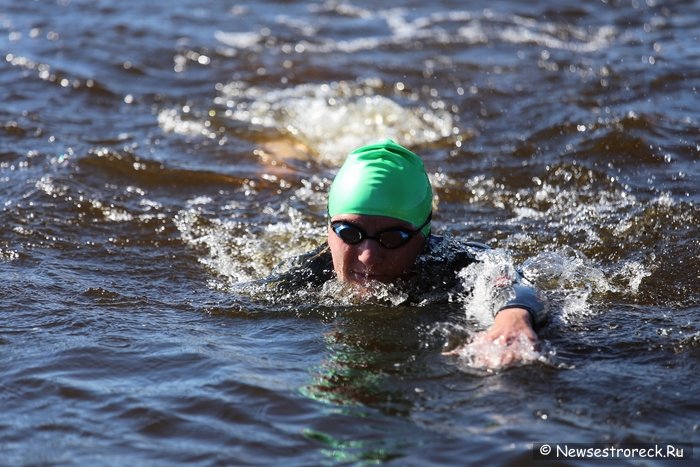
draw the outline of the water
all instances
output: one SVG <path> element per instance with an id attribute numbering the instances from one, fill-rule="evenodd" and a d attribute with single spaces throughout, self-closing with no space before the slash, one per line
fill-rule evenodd
<path id="1" fill-rule="evenodd" d="M 528 465 L 533 442 L 697 442 L 700 410 L 698 403 L 700 206 L 699 171 L 700 5 L 693 1 L 511 2 L 313 2 L 77 1 L 0 1 L 0 306 L 1 464 L 247 464 Z M 448 236 L 486 242 L 507 252 L 548 295 L 553 317 L 540 334 L 544 345 L 527 365 L 487 373 L 469 358 L 445 358 L 440 352 L 487 324 L 475 299 L 456 297 L 449 303 L 410 307 L 393 297 L 358 304 L 331 290 L 286 298 L 262 293 L 246 283 L 264 276 L 281 260 L 309 250 L 324 238 L 325 191 L 347 150 L 381 137 L 394 137 L 423 156 L 440 201 L 434 224 Z"/>

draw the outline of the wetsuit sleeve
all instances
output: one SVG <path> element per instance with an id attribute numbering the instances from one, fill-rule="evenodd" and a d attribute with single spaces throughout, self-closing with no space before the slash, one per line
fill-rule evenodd
<path id="1" fill-rule="evenodd" d="M 502 291 L 505 303 L 499 308 L 494 311 L 494 316 L 499 312 L 508 308 L 521 308 L 526 310 L 530 314 L 534 328 L 537 329 L 547 321 L 548 309 L 547 304 L 543 296 L 517 269 L 515 272 L 515 278 L 510 285 L 506 285 Z M 471 261 L 480 261 L 475 257 L 480 253 L 487 251 L 491 249 L 488 245 L 476 242 L 464 242 L 471 254 Z"/>
<path id="2" fill-rule="evenodd" d="M 528 282 L 522 275 L 518 274 L 518 279 L 511 285 L 510 296 L 509 300 L 501 307 L 496 312 L 496 314 L 501 311 L 508 308 L 521 308 L 527 310 L 531 317 L 535 330 L 539 327 L 546 321 L 548 308 L 545 300 L 541 293 Z"/>

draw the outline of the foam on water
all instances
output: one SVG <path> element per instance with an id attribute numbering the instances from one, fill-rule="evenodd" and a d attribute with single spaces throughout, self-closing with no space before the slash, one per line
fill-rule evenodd
<path id="1" fill-rule="evenodd" d="M 619 269 L 614 276 L 617 281 L 622 284 L 628 295 L 633 296 L 639 292 L 640 285 L 645 278 L 651 276 L 652 272 L 649 267 L 638 261 L 631 260 L 622 262 Z M 653 261 L 654 257 L 652 254 L 649 261 Z"/>
<path id="2" fill-rule="evenodd" d="M 309 16 L 276 15 L 272 22 L 254 31 L 216 31 L 215 36 L 220 44 L 231 48 L 234 56 L 240 53 L 272 54 L 274 60 L 287 56 L 292 60 L 296 55 L 329 54 L 352 54 L 387 47 L 411 47 L 417 43 L 427 50 L 431 46 L 490 43 L 536 44 L 549 49 L 562 49 L 579 53 L 593 52 L 606 47 L 617 38 L 619 32 L 612 26 L 582 28 L 563 22 L 549 22 L 516 15 L 502 15 L 489 10 L 437 12 L 427 10 L 423 15 L 420 9 L 394 8 L 371 10 L 341 2 L 330 2 L 308 7 Z M 217 85 L 220 95 L 215 100 L 215 105 L 225 107 L 225 116 L 234 122 L 273 131 L 280 136 L 290 136 L 304 146 L 309 154 L 333 165 L 338 165 L 347 153 L 358 146 L 389 137 L 411 146 L 461 138 L 454 113 L 446 110 L 450 107 L 434 97 L 420 98 L 408 92 L 387 93 L 385 84 L 376 78 L 360 81 L 309 83 L 280 88 L 257 86 L 240 81 Z M 178 109 L 162 109 L 157 117 L 164 131 L 215 138 L 217 133 L 209 115 L 211 111 L 185 108 Z M 350 27 L 356 20 L 358 28 L 370 22 L 386 26 L 375 28 L 373 33 L 345 40 L 325 36 L 336 29 L 332 19 L 340 16 L 344 27 Z M 303 38 L 291 44 L 286 38 L 285 31 L 292 31 L 295 36 Z M 281 83 L 288 84 L 284 75 Z M 449 60 L 449 55 L 440 59 Z"/>
<path id="3" fill-rule="evenodd" d="M 182 240 L 187 244 L 204 249 L 205 255 L 199 260 L 205 264 L 217 275 L 232 283 L 248 281 L 265 276 L 278 263 L 288 257 L 304 253 L 318 245 L 322 240 L 325 226 L 313 220 L 313 211 L 321 211 L 325 203 L 325 187 L 328 182 L 317 175 L 300 181 L 301 186 L 288 191 L 285 200 L 278 205 L 257 204 L 255 208 L 259 216 L 276 220 L 272 222 L 252 225 L 242 212 L 250 204 L 232 199 L 226 207 L 231 213 L 231 218 L 220 218 L 205 214 L 207 207 L 215 201 L 210 196 L 197 196 L 187 201 L 188 208 L 179 212 L 173 220 L 181 235 Z M 260 200 L 260 193 L 247 185 L 239 188 L 244 197 Z M 294 206 L 294 202 L 307 208 L 303 213 Z"/>
<path id="4" fill-rule="evenodd" d="M 344 283 L 334 279 L 325 283 L 324 284 L 318 296 L 313 298 L 326 306 L 331 306 L 374 305 L 396 306 L 405 302 L 408 298 L 408 294 L 392 285 L 378 282 L 372 282 L 359 287 L 353 284 Z"/>
<path id="5" fill-rule="evenodd" d="M 526 265 L 542 286 L 549 289 L 564 287 L 570 290 L 583 289 L 599 295 L 610 292 L 634 299 L 645 279 L 652 276 L 659 264 L 656 253 L 645 248 L 651 240 L 664 237 L 669 232 L 695 224 L 697 215 L 693 209 L 686 209 L 668 193 L 662 193 L 644 202 L 632 193 L 630 188 L 613 178 L 605 180 L 596 172 L 573 166 L 562 165 L 551 169 L 546 181 L 535 177 L 531 186 L 514 189 L 498 182 L 496 178 L 481 176 L 471 177 L 464 186 L 468 191 L 466 196 L 471 203 L 512 213 L 506 224 L 518 231 L 499 241 L 499 245 L 520 252 L 529 251 L 531 256 Z M 443 180 L 440 185 L 452 191 L 459 188 L 459 181 Z M 615 245 L 627 245 L 636 252 L 626 255 L 615 249 Z M 547 235 L 546 231 L 558 232 L 557 238 Z"/>
<path id="6" fill-rule="evenodd" d="M 566 246 L 554 251 L 544 252 L 526 260 L 522 266 L 522 273 L 531 280 L 548 290 L 561 290 L 590 289 L 601 293 L 613 289 L 603 271 L 595 265 L 581 252 L 571 247 Z"/>
<path id="7" fill-rule="evenodd" d="M 207 219 L 196 207 L 178 212 L 173 220 L 184 242 L 201 251 L 200 262 L 209 268 L 218 279 L 211 283 L 217 288 L 226 288 L 233 284 L 255 280 L 267 275 L 278 262 L 287 257 L 303 254 L 318 244 L 323 234 L 322 229 L 305 221 L 301 215 L 292 208 L 287 208 L 287 220 L 253 229 L 243 221 L 235 220 Z M 283 251 L 279 245 L 284 245 Z"/>
<path id="8" fill-rule="evenodd" d="M 197 196 L 187 201 L 188 208 L 179 211 L 173 220 L 183 242 L 195 249 L 201 263 L 213 273 L 214 277 L 210 282 L 211 288 L 246 292 L 240 288 L 243 284 L 266 277 L 281 261 L 309 252 L 323 242 L 325 233 L 325 223 L 320 221 L 325 209 L 327 180 L 316 175 L 300 181 L 300 186 L 294 188 L 285 183 L 280 184 L 288 190 L 284 201 L 278 204 L 266 204 L 260 201 L 262 193 L 247 185 L 239 189 L 246 201 L 232 199 L 225 208 L 230 217 L 217 216 L 209 211 L 209 206 L 217 201 L 207 196 Z M 250 209 L 250 199 L 255 199 L 256 220 L 252 225 L 245 212 Z M 268 222 L 260 222 L 264 218 L 272 219 Z M 247 291 L 254 294 L 254 288 Z"/>
<path id="9" fill-rule="evenodd" d="M 594 264 L 582 253 L 570 247 L 565 247 L 553 252 L 543 252 L 525 261 L 522 267 L 522 273 L 547 294 L 549 304 L 550 322 L 566 325 L 573 322 L 579 322 L 595 314 L 595 309 L 592 305 L 591 299 L 595 296 L 608 292 L 614 289 L 610 281 L 602 269 Z"/>
<path id="10" fill-rule="evenodd" d="M 274 130 L 280 134 L 290 135 L 302 143 L 322 160 L 336 165 L 340 163 L 348 152 L 364 144 L 387 138 L 393 138 L 405 145 L 412 146 L 444 140 L 459 132 L 450 113 L 434 102 L 428 107 L 420 103 L 417 97 L 400 97 L 406 104 L 401 104 L 393 98 L 379 94 L 384 83 L 376 79 L 353 82 L 344 81 L 318 84 L 306 84 L 284 89 L 266 89 L 239 82 L 232 82 L 220 87 L 220 96 L 216 99 L 216 103 L 227 107 L 226 116 L 230 119 Z"/>

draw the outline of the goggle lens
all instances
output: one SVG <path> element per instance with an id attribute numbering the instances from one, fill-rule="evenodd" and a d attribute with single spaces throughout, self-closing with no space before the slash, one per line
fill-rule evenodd
<path id="1" fill-rule="evenodd" d="M 361 231 L 353 226 L 342 223 L 337 224 L 333 224 L 333 229 L 338 236 L 342 240 L 346 243 L 353 245 L 358 243 L 363 240 L 363 235 Z"/>
<path id="2" fill-rule="evenodd" d="M 394 228 L 383 231 L 372 237 L 368 236 L 362 229 L 354 225 L 344 222 L 333 222 L 331 225 L 337 236 L 346 243 L 350 245 L 354 245 L 359 243 L 365 239 L 374 239 L 383 247 L 389 249 L 399 248 L 408 242 L 416 232 L 398 228 Z"/>

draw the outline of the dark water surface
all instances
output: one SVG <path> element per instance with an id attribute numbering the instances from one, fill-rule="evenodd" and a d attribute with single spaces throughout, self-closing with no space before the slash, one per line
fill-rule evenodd
<path id="1" fill-rule="evenodd" d="M 700 110 L 700 3 L 693 1 L 515 1 L 280 2 L 85 0 L 28 1 L 0 1 L 0 464 L 151 465 L 296 465 L 386 463 L 396 465 L 528 465 L 533 442 L 699 442 L 700 270 Z M 434 225 L 451 236 L 485 242 L 509 252 L 548 295 L 552 314 L 539 358 L 529 365 L 487 373 L 460 359 L 441 357 L 442 346 L 474 331 L 460 322 L 468 316 L 485 325 L 486 304 L 458 296 L 446 305 L 351 305 L 339 297 L 309 293 L 294 298 L 262 296 L 243 283 L 265 276 L 281 260 L 308 250 L 323 239 L 326 190 L 346 151 L 385 136 L 395 138 L 423 156 L 439 197 Z"/>

